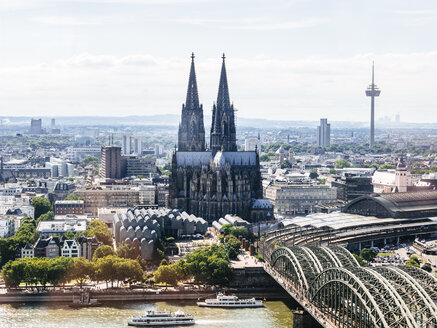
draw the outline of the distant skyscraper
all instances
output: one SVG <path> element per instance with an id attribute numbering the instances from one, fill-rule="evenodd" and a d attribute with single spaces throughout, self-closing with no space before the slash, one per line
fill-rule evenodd
<path id="1" fill-rule="evenodd" d="M 395 122 L 398 123 L 400 123 L 400 114 L 396 114 L 395 118 Z"/>
<path id="2" fill-rule="evenodd" d="M 42 119 L 31 119 L 30 135 L 31 134 L 42 134 Z"/>
<path id="3" fill-rule="evenodd" d="M 374 119 L 374 103 L 375 99 L 374 98 L 379 96 L 381 91 L 378 89 L 374 82 L 374 65 L 372 62 L 372 84 L 367 88 L 366 92 L 366 96 L 372 97 L 371 98 L 371 112 L 370 133 L 370 148 L 373 148 L 375 143 Z"/>
<path id="4" fill-rule="evenodd" d="M 55 129 L 56 125 L 55 122 L 55 118 L 52 118 L 51 121 L 51 128 L 52 130 Z"/>
<path id="5" fill-rule="evenodd" d="M 326 147 L 330 146 L 330 124 L 328 123 L 326 118 L 322 118 L 324 119 L 320 119 L 320 126 L 318 126 L 317 135 L 317 146 L 322 147 Z"/>
<path id="6" fill-rule="evenodd" d="M 122 153 L 123 155 L 127 155 L 131 154 L 131 137 L 128 135 L 123 135 L 122 138 Z"/>
<path id="7" fill-rule="evenodd" d="M 138 154 L 136 155 L 141 155 L 142 153 L 142 139 L 140 138 L 135 138 L 134 141 L 134 153 Z"/>

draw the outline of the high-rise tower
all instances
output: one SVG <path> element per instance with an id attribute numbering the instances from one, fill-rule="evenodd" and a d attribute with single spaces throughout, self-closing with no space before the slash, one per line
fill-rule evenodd
<path id="1" fill-rule="evenodd" d="M 375 139 L 374 120 L 374 111 L 375 97 L 379 96 L 381 92 L 377 87 L 374 82 L 374 63 L 372 63 L 372 84 L 367 88 L 366 92 L 366 96 L 372 97 L 371 98 L 371 112 L 370 133 L 370 148 L 373 148 L 375 143 Z"/>
<path id="2" fill-rule="evenodd" d="M 186 103 L 182 107 L 181 122 L 179 126 L 178 139 L 178 147 L 179 151 L 205 151 L 205 134 L 203 116 L 203 108 L 199 101 L 196 77 L 194 63 L 194 52 L 191 57 L 192 60 L 191 65 L 188 88 L 187 92 Z"/>
<path id="3" fill-rule="evenodd" d="M 223 58 L 220 80 L 217 101 L 217 103 L 213 105 L 212 121 L 210 139 L 210 147 L 213 153 L 214 153 L 220 150 L 227 151 L 237 151 L 236 140 L 236 133 L 234 112 L 234 108 L 230 101 L 225 63 L 225 56 L 223 53 L 222 60 Z"/>
<path id="4" fill-rule="evenodd" d="M 326 118 L 322 118 L 321 120 L 320 118 L 320 126 L 318 126 L 317 131 L 317 146 L 322 147 L 329 147 L 330 145 L 330 125 L 327 120 Z"/>

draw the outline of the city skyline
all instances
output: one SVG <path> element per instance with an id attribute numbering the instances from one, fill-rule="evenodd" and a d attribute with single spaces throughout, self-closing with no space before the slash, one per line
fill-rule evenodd
<path id="1" fill-rule="evenodd" d="M 173 0 L 153 1 L 83 0 L 79 1 L 25 0 L 17 3 L 10 1 L 0 4 L 0 14 L 5 17 L 0 37 L 3 45 L 0 69 L 0 115 L 33 116 L 38 113 L 44 116 L 94 115 L 99 116 L 177 114 L 184 99 L 185 78 L 191 53 L 195 52 L 200 101 L 204 106 L 205 115 L 210 115 L 216 94 L 216 78 L 220 71 L 221 53 L 226 52 L 230 87 L 239 117 L 297 120 L 326 117 L 331 121 L 368 121 L 368 99 L 362 96 L 362 88 L 368 84 L 372 60 L 378 66 L 378 83 L 384 90 L 384 97 L 378 101 L 377 118 L 399 114 L 403 122 L 437 122 L 434 112 L 437 104 L 433 89 L 437 72 L 437 50 L 428 42 L 437 23 L 437 6 L 430 1 L 423 2 L 420 9 L 403 1 L 379 3 L 376 12 L 371 5 L 316 1 L 279 1 L 273 5 L 260 0 L 251 8 L 246 0 L 232 6 L 233 12 L 229 14 L 230 1 Z"/>

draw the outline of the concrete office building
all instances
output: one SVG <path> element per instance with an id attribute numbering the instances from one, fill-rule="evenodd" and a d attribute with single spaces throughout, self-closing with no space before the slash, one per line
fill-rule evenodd
<path id="1" fill-rule="evenodd" d="M 101 157 L 101 161 L 100 170 L 99 174 L 101 178 L 116 179 L 121 179 L 122 177 L 121 149 L 121 147 L 117 146 L 106 146 L 102 148 Z"/>

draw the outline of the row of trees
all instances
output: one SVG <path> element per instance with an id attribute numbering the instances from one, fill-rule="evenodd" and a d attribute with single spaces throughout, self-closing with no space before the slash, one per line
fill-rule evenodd
<path id="1" fill-rule="evenodd" d="M 53 259 L 43 258 L 20 258 L 14 261 L 10 261 L 3 267 L 2 274 L 4 280 L 7 287 L 16 287 L 23 283 L 27 286 L 35 286 L 40 285 L 45 289 L 47 284 L 54 285 L 64 284 L 75 279 L 81 286 L 86 280 L 97 281 L 105 281 L 113 286 L 115 282 L 128 282 L 141 281 L 143 278 L 143 270 L 140 264 L 135 260 L 123 258 L 115 255 L 108 255 L 91 262 L 82 257 L 76 258 L 57 257 Z"/>
<path id="2" fill-rule="evenodd" d="M 292 146 L 294 153 L 317 154 L 322 154 L 326 152 L 349 152 L 366 154 L 365 153 L 381 154 L 394 153 L 407 153 L 417 155 L 424 155 L 435 154 L 437 151 L 436 147 L 426 148 L 413 145 L 407 148 L 400 149 L 394 146 L 390 146 L 382 143 L 377 143 L 374 147 L 370 149 L 368 144 L 357 145 L 356 143 L 350 143 L 334 144 L 328 147 L 320 147 L 313 145 L 309 145 L 301 144 L 293 145 L 285 143 L 270 143 L 261 145 L 262 152 L 271 157 L 273 157 L 276 150 L 281 146 L 287 151 L 288 151 Z"/>
<path id="3" fill-rule="evenodd" d="M 187 255 L 182 259 L 175 263 L 170 265 L 165 261 L 162 262 L 158 269 L 154 274 L 154 280 L 158 283 L 164 283 L 174 285 L 181 281 L 195 280 L 194 283 L 216 285 L 224 285 L 228 284 L 232 277 L 232 269 L 228 263 L 229 259 L 224 245 L 214 245 L 209 247 L 198 249 Z"/>

